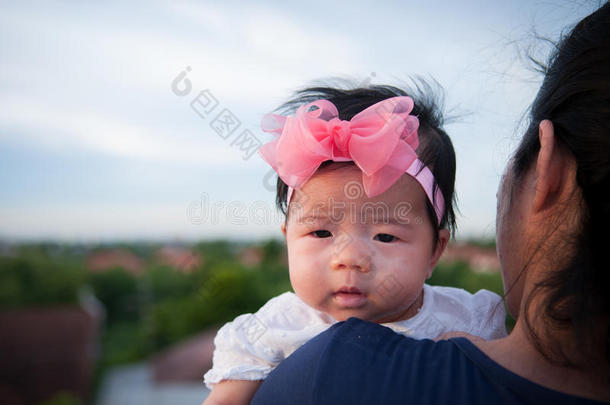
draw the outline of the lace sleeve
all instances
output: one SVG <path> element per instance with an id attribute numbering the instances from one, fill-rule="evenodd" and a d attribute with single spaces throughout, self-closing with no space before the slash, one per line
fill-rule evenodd
<path id="1" fill-rule="evenodd" d="M 473 328 L 473 334 L 481 337 L 487 340 L 498 339 L 506 336 L 507 334 L 505 325 L 506 315 L 504 304 L 500 296 L 490 291 L 485 290 L 481 290 L 474 295 L 477 304 L 474 308 L 473 318 L 477 323 Z"/>
<path id="2" fill-rule="evenodd" d="M 334 320 L 327 315 L 308 306 L 293 293 L 287 292 L 271 299 L 254 314 L 247 314 L 241 315 L 223 326 L 218 332 L 214 340 L 215 348 L 213 356 L 213 367 L 204 376 L 204 381 L 207 387 L 211 389 L 213 385 L 225 379 L 242 380 L 263 380 L 282 361 L 308 340 L 328 327 Z"/>
<path id="3" fill-rule="evenodd" d="M 218 332 L 214 340 L 215 349 L 213 356 L 213 367 L 204 376 L 204 381 L 207 387 L 212 389 L 213 385 L 225 379 L 254 380 L 263 380 L 282 359 L 277 350 L 271 347 L 262 347 L 258 342 L 262 334 L 266 332 L 266 327 L 256 314 L 245 314 L 238 316 L 235 320 L 224 325 Z"/>

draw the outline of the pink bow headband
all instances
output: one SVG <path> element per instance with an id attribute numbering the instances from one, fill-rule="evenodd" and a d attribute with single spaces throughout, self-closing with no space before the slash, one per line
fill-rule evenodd
<path id="1" fill-rule="evenodd" d="M 434 186 L 434 175 L 418 158 L 416 152 L 419 143 L 417 131 L 419 124 L 418 118 L 409 114 L 413 108 L 413 99 L 403 96 L 386 99 L 369 107 L 356 115 L 348 122 L 338 119 L 338 110 L 330 101 L 321 99 L 299 107 L 294 117 L 271 114 L 264 116 L 261 125 L 263 131 L 275 134 L 279 137 L 260 147 L 259 152 L 264 160 L 277 172 L 279 176 L 289 187 L 287 201 L 289 203 L 293 190 L 302 186 L 315 172 L 323 161 L 330 160 L 337 162 L 353 161 L 362 171 L 364 191 L 370 197 L 380 194 L 389 188 L 404 172 L 419 181 L 433 207 L 440 225 L 444 210 L 444 200 L 439 188 Z M 313 106 L 318 108 L 310 111 Z"/>

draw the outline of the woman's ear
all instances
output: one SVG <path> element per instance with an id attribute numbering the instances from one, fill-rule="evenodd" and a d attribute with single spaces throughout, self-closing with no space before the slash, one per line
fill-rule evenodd
<path id="1" fill-rule="evenodd" d="M 281 230 L 284 235 L 285 238 L 286 236 L 286 222 L 284 222 L 286 221 L 282 222 L 281 226 Z"/>
<path id="2" fill-rule="evenodd" d="M 576 168 L 574 158 L 561 149 L 554 134 L 554 128 L 551 120 L 542 120 L 539 126 L 539 136 L 540 148 L 536 162 L 535 183 L 535 188 L 532 208 L 534 213 L 542 212 L 547 210 L 567 192 L 571 192 L 571 188 L 576 185 L 574 182 Z"/>
<path id="3" fill-rule="evenodd" d="M 551 121 L 547 120 L 542 120 L 539 125 L 539 135 L 540 151 L 539 149 L 536 165 L 536 182 L 534 199 L 532 208 L 536 211 L 540 211 L 547 205 L 547 201 L 550 195 L 556 190 L 558 177 L 554 163 L 556 149 L 555 144 L 554 129 Z"/>
<path id="4" fill-rule="evenodd" d="M 431 257 L 428 272 L 427 279 L 432 275 L 432 272 L 438 262 L 448 243 L 450 236 L 449 230 L 445 229 L 440 229 L 439 231 L 438 238 L 437 242 Z"/>

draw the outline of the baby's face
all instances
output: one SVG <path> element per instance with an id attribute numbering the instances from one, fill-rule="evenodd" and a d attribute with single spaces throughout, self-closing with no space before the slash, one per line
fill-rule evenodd
<path id="1" fill-rule="evenodd" d="M 354 165 L 331 165 L 318 171 L 300 190 L 296 190 L 291 203 L 285 230 L 288 252 L 290 278 L 295 293 L 310 306 L 327 313 L 340 321 L 352 316 L 371 321 L 382 323 L 407 319 L 415 315 L 421 305 L 423 283 L 430 275 L 448 239 L 448 231 L 440 231 L 440 241 L 435 248 L 432 224 L 426 210 L 426 195 L 417 181 L 405 174 L 382 194 L 370 199 L 365 195 L 362 183 L 362 172 Z"/>

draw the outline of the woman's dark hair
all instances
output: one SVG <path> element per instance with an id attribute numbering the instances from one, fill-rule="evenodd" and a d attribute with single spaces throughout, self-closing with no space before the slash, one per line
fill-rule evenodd
<path id="1" fill-rule="evenodd" d="M 442 94 L 437 91 L 429 84 L 420 78 L 415 83 L 414 89 L 406 91 L 397 87 L 386 85 L 374 85 L 363 87 L 342 88 L 321 86 L 304 88 L 296 92 L 293 98 L 280 106 L 277 110 L 283 113 L 293 113 L 298 107 L 319 99 L 326 99 L 333 103 L 337 108 L 340 120 L 349 120 L 358 113 L 371 106 L 383 100 L 398 96 L 410 96 L 414 101 L 414 107 L 411 113 L 419 119 L 420 126 L 418 131 L 420 144 L 417 150 L 418 157 L 433 173 L 436 182 L 434 186 L 439 188 L 445 201 L 445 210 L 439 226 L 434 228 L 434 237 L 437 241 L 439 229 L 448 228 L 453 235 L 456 227 L 454 210 L 455 198 L 454 188 L 456 165 L 454 148 L 450 139 L 442 128 L 443 122 L 443 116 L 440 108 Z M 287 194 L 288 186 L 278 177 L 277 183 L 276 204 L 283 213 L 287 215 Z M 438 223 L 433 206 L 426 198 L 428 214 L 433 225 Z M 325 160 L 320 167 L 324 167 L 335 162 Z"/>
<path id="2" fill-rule="evenodd" d="M 608 268 L 608 233 L 610 228 L 610 2 L 581 21 L 568 33 L 562 37 L 548 63 L 544 68 L 545 78 L 530 111 L 530 124 L 513 157 L 513 169 L 516 179 L 521 178 L 534 162 L 540 148 L 538 125 L 544 118 L 552 121 L 557 142 L 572 153 L 577 164 L 576 178 L 582 194 L 579 207 L 581 220 L 575 235 L 562 235 L 563 242 L 575 249 L 568 265 L 554 272 L 552 276 L 535 286 L 535 292 L 545 290 L 544 317 L 536 317 L 536 321 L 547 319 L 543 330 L 571 327 L 575 332 L 573 337 L 576 347 L 582 348 L 580 355 L 587 355 L 586 349 L 599 346 L 598 338 L 599 319 L 607 321 L 610 311 L 610 272 Z M 560 345 L 542 345 L 540 336 L 527 314 L 525 318 L 532 341 L 547 359 L 573 366 L 577 365 Z M 610 331 L 605 331 L 606 356 L 610 362 Z M 526 301 L 528 308 L 536 294 L 530 294 Z M 564 215 L 556 221 L 566 220 Z"/>

